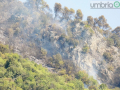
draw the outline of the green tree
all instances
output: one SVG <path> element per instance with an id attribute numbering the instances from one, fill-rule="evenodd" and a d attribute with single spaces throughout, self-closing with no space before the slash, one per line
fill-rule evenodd
<path id="1" fill-rule="evenodd" d="M 71 19 L 72 19 L 73 16 L 75 12 L 75 10 L 71 8 L 69 10 L 68 7 L 64 7 L 63 12 L 62 10 L 63 17 L 62 15 L 62 20 L 61 21 L 64 19 L 68 20 L 67 21 Z"/>
<path id="2" fill-rule="evenodd" d="M 87 19 L 89 25 L 92 26 L 93 26 L 94 20 L 93 22 L 93 17 L 92 16 L 88 16 Z"/>
<path id="3" fill-rule="evenodd" d="M 120 26 L 119 26 L 115 28 L 112 32 L 116 34 L 116 35 L 120 35 Z"/>
<path id="4" fill-rule="evenodd" d="M 62 9 L 62 7 L 60 3 L 55 3 L 54 9 L 55 15 L 55 19 L 61 11 Z"/>
<path id="5" fill-rule="evenodd" d="M 69 17 L 70 19 L 73 18 L 75 11 L 73 8 L 70 8 L 69 12 L 69 16 L 71 17 Z"/>
<path id="6" fill-rule="evenodd" d="M 83 15 L 81 10 L 79 8 L 76 13 L 76 17 L 75 15 L 76 19 L 80 19 L 81 21 L 83 19 Z"/>
<path id="7" fill-rule="evenodd" d="M 101 84 L 99 87 L 100 90 L 106 90 L 107 89 L 107 85 L 105 84 Z"/>

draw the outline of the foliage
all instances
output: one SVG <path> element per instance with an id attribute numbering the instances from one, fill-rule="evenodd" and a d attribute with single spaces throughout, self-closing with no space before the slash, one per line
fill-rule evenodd
<path id="1" fill-rule="evenodd" d="M 114 67 L 112 65 L 108 65 L 108 70 L 110 71 L 114 71 Z"/>
<path id="2" fill-rule="evenodd" d="M 89 86 L 93 86 L 97 87 L 98 85 L 97 81 L 94 79 L 93 78 L 93 77 L 88 76 L 88 74 L 84 71 L 80 71 L 75 74 L 75 78 L 80 80 L 85 83 L 85 84 Z"/>
<path id="3" fill-rule="evenodd" d="M 83 19 L 83 15 L 81 10 L 79 8 L 76 13 L 76 19 L 78 19 L 82 20 Z"/>
<path id="4" fill-rule="evenodd" d="M 7 45 L 4 45 L 0 43 L 0 52 L 5 53 L 9 51 L 9 49 Z"/>
<path id="5" fill-rule="evenodd" d="M 42 56 L 46 56 L 47 55 L 47 51 L 41 47 L 41 52 Z"/>
<path id="6" fill-rule="evenodd" d="M 112 38 L 108 38 L 107 41 L 107 46 L 109 46 L 109 47 L 114 45 L 114 40 Z"/>
<path id="7" fill-rule="evenodd" d="M 97 90 L 99 89 L 95 86 L 89 86 L 89 90 Z"/>
<path id="8" fill-rule="evenodd" d="M 64 7 L 62 10 L 62 16 L 61 21 L 64 19 L 68 21 L 69 20 L 73 18 L 74 16 L 75 10 L 71 8 L 69 10 L 68 7 Z"/>
<path id="9" fill-rule="evenodd" d="M 111 28 L 107 22 L 107 21 L 104 16 L 105 15 L 102 15 L 98 18 L 94 18 L 94 27 L 98 27 L 97 26 L 102 29 L 105 30 L 111 30 Z"/>
<path id="10" fill-rule="evenodd" d="M 107 85 L 105 84 L 101 84 L 99 87 L 100 90 L 107 90 Z"/>
<path id="11" fill-rule="evenodd" d="M 62 34 L 59 38 L 60 43 L 61 41 L 62 46 L 64 46 L 65 42 L 72 46 L 76 47 L 79 43 L 80 42 L 76 39 L 69 37 L 68 37 L 64 34 Z"/>
<path id="12" fill-rule="evenodd" d="M 89 25 L 92 26 L 93 26 L 94 20 L 93 22 L 93 17 L 92 16 L 88 16 L 87 19 Z"/>
<path id="13" fill-rule="evenodd" d="M 120 26 L 119 26 L 115 28 L 112 32 L 116 34 L 116 35 L 120 35 Z"/>
<path id="14" fill-rule="evenodd" d="M 86 45 L 84 45 L 82 49 L 82 53 L 88 53 L 89 51 L 89 47 L 86 43 Z"/>
<path id="15" fill-rule="evenodd" d="M 55 13 L 55 19 L 58 15 L 58 12 L 59 14 L 62 8 L 61 4 L 59 3 L 55 3 L 54 11 Z"/>
<path id="16" fill-rule="evenodd" d="M 89 29 L 89 32 L 92 36 L 94 34 L 94 30 L 93 29 Z"/>
<path id="17" fill-rule="evenodd" d="M 109 46 L 115 46 L 119 48 L 120 48 L 120 39 L 118 35 L 114 34 L 109 38 L 108 37 L 107 44 Z"/>
<path id="18" fill-rule="evenodd" d="M 108 62 L 112 62 L 114 60 L 111 53 L 109 52 L 104 52 L 103 57 L 104 55 L 104 57 Z"/>
<path id="19" fill-rule="evenodd" d="M 42 67 L 41 65 L 37 65 L 37 64 L 28 60 L 22 58 L 18 55 L 16 54 L 12 54 L 13 53 L 9 54 L 5 54 L 6 59 L 2 59 L 1 57 L 0 61 L 3 62 L 0 66 L 0 68 L 4 68 L 2 69 L 0 69 L 0 72 L 3 70 L 4 70 L 4 72 L 2 76 L 1 75 L 1 73 L 0 73 L 1 78 L 0 81 L 0 89 L 3 90 L 13 89 L 17 88 L 17 90 L 27 90 L 31 89 L 36 90 L 49 90 L 53 89 L 56 90 L 60 90 L 58 89 L 64 90 L 68 89 L 71 90 L 76 88 L 79 89 L 81 88 L 84 89 L 84 84 L 80 81 L 76 80 L 76 83 L 74 80 L 72 80 L 65 82 L 65 77 L 63 76 L 59 76 L 55 74 L 50 73 L 47 69 Z M 59 54 L 58 54 L 53 58 L 56 59 L 61 60 Z M 77 81 L 78 82 L 82 83 L 78 85 Z M 64 73 L 64 70 L 63 71 Z"/>

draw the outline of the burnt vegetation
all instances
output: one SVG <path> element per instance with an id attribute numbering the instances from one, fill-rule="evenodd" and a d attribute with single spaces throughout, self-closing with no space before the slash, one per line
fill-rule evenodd
<path id="1" fill-rule="evenodd" d="M 91 36 L 94 34 L 94 30 L 98 30 L 106 39 L 108 47 L 114 46 L 120 48 L 120 27 L 118 27 L 113 30 L 111 28 L 107 22 L 107 21 L 103 15 L 97 18 L 93 18 L 92 16 L 88 16 L 86 21 L 82 21 L 84 15 L 80 9 L 76 10 L 76 11 L 72 8 L 64 7 L 59 3 L 55 3 L 54 9 L 55 17 L 52 16 L 51 10 L 48 4 L 43 0 L 28 0 L 24 3 L 21 2 L 17 0 L 2 0 L 4 1 L 0 1 L 0 31 L 3 32 L 3 33 L 6 38 L 5 43 L 7 45 L 0 44 L 0 80 L 0 89 L 3 90 L 39 90 L 84 90 L 84 84 L 86 84 L 89 89 L 92 90 L 109 90 L 107 86 L 108 85 L 103 84 L 99 85 L 97 81 L 91 77 L 84 71 L 81 70 L 70 60 L 63 58 L 62 57 L 60 53 L 53 54 L 54 50 L 47 51 L 44 47 L 41 42 L 45 39 L 49 42 L 53 44 L 56 39 L 56 43 L 60 43 L 61 48 L 64 48 L 66 44 L 72 47 L 71 51 L 75 47 L 80 44 L 80 40 L 74 35 L 76 34 L 75 29 L 76 25 L 78 24 L 85 27 L 89 32 Z M 29 58 L 29 56 L 34 56 L 35 58 L 44 60 L 45 64 L 49 67 L 54 68 L 54 73 L 50 73 L 47 69 L 42 67 L 42 66 L 30 61 L 27 60 L 29 59 L 23 59 L 25 58 Z M 106 51 L 103 55 L 103 56 L 107 62 L 113 62 L 114 60 L 111 53 L 107 52 Z M 89 45 L 85 44 L 82 49 L 82 54 L 86 54 L 90 52 Z M 120 81 L 119 78 L 116 82 L 116 86 L 120 86 Z M 18 46 L 19 48 L 19 53 L 22 55 L 20 56 L 14 53 L 17 52 Z M 117 76 L 116 75 L 115 78 L 119 76 L 119 74 L 116 70 Z M 61 27 L 63 23 L 65 26 Z M 21 44 L 17 46 L 17 43 Z"/>

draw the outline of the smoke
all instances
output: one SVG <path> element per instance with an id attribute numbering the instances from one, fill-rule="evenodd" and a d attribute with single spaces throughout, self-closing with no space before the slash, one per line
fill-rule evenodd
<path id="1" fill-rule="evenodd" d="M 97 76 L 98 72 L 96 67 L 93 63 L 92 68 L 91 67 L 88 73 L 91 77 L 92 75 L 94 79 L 98 81 L 99 84 L 101 84 L 100 80 L 98 80 L 98 76 L 97 78 L 98 74 Z"/>

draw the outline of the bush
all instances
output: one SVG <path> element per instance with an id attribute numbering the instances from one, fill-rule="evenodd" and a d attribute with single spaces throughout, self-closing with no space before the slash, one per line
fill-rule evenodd
<path id="1" fill-rule="evenodd" d="M 60 75 L 65 75 L 66 74 L 66 70 L 64 69 L 62 70 L 61 70 L 57 73 Z"/>
<path id="2" fill-rule="evenodd" d="M 103 36 L 104 31 L 98 27 L 98 29 L 97 29 L 99 33 L 101 33 Z"/>
<path id="3" fill-rule="evenodd" d="M 109 71 L 114 71 L 114 67 L 111 65 L 109 65 L 108 68 Z"/>
<path id="4" fill-rule="evenodd" d="M 74 46 L 74 47 L 78 45 L 79 41 L 75 39 L 71 38 L 67 41 L 69 43 L 67 44 Z"/>
<path id="5" fill-rule="evenodd" d="M 104 90 L 107 89 L 107 85 L 105 84 L 101 84 L 99 87 L 100 90 Z"/>
<path id="6" fill-rule="evenodd" d="M 79 72 L 75 74 L 75 76 L 76 78 L 81 80 L 83 82 L 88 85 L 89 83 L 88 74 L 84 71 L 79 71 Z"/>
<path id="7" fill-rule="evenodd" d="M 114 40 L 114 46 L 118 47 L 119 49 L 120 47 L 120 37 L 114 34 L 109 38 L 112 39 L 113 39 L 112 42 L 113 44 L 113 40 Z M 108 43 L 109 43 L 109 42 L 108 41 Z"/>
<path id="8" fill-rule="evenodd" d="M 1 44 L 0 45 L 0 52 L 5 53 L 7 53 L 9 50 L 8 46 Z"/>
<path id="9" fill-rule="evenodd" d="M 109 46 L 109 47 L 114 45 L 114 40 L 112 38 L 108 38 L 107 41 L 107 46 Z"/>
<path id="10" fill-rule="evenodd" d="M 108 62 L 112 62 L 114 60 L 111 53 L 109 52 L 105 52 L 103 55 L 103 56 Z"/>
<path id="11" fill-rule="evenodd" d="M 87 44 L 84 46 L 83 45 L 82 52 L 83 53 L 88 53 L 89 52 L 89 48 Z"/>
<path id="12" fill-rule="evenodd" d="M 41 54 L 42 56 L 46 56 L 47 55 L 47 51 L 41 47 Z"/>
<path id="13" fill-rule="evenodd" d="M 97 90 L 99 89 L 95 86 L 89 86 L 89 90 Z"/>
<path id="14" fill-rule="evenodd" d="M 77 46 L 79 42 L 77 39 L 71 38 L 67 36 L 64 34 L 62 34 L 59 38 L 59 40 L 62 46 L 63 46 L 66 41 L 69 45 L 76 47 L 74 46 Z"/>
<path id="15" fill-rule="evenodd" d="M 83 26 L 86 28 L 84 29 L 90 29 L 90 25 L 85 24 L 87 25 Z"/>

